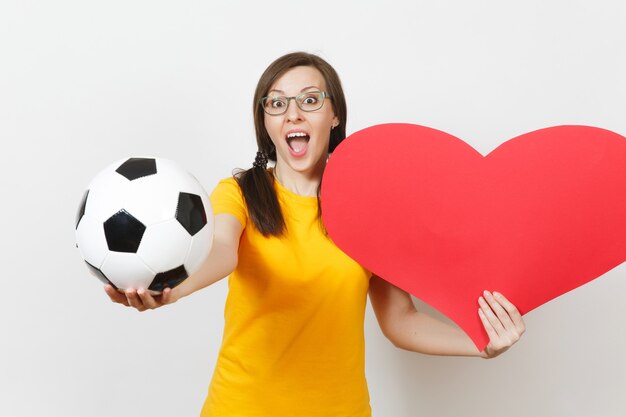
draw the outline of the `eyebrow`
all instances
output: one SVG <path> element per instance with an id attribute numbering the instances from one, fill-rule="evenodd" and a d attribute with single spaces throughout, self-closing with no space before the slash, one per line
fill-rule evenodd
<path id="1" fill-rule="evenodd" d="M 304 92 L 306 90 L 314 88 L 320 90 L 320 88 L 316 86 L 309 86 L 300 90 L 300 92 Z M 273 89 L 268 92 L 268 93 L 275 92 L 283 94 L 285 94 L 285 92 L 281 90 Z"/>

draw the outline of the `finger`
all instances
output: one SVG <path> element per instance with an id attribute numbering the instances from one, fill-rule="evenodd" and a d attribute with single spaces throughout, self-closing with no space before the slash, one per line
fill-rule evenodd
<path id="1" fill-rule="evenodd" d="M 126 296 L 118 291 L 111 285 L 108 284 L 103 287 L 105 291 L 108 296 L 113 302 L 122 304 L 127 306 L 129 305 Z"/>
<path id="2" fill-rule="evenodd" d="M 172 301 L 171 297 L 172 298 L 171 294 L 172 290 L 169 288 L 165 288 L 162 293 L 161 298 L 161 302 L 163 305 L 168 304 L 170 304 Z"/>
<path id="3" fill-rule="evenodd" d="M 145 307 L 142 302 L 138 295 L 136 290 L 131 288 L 126 290 L 125 293 L 128 303 L 130 306 L 135 308 L 139 311 L 144 311 Z"/>
<path id="4" fill-rule="evenodd" d="M 479 299 L 479 304 L 482 311 L 486 318 L 489 322 L 495 331 L 501 336 L 506 332 L 499 318 L 495 314 L 485 299 L 481 296 Z"/>
<path id="5" fill-rule="evenodd" d="M 497 341 L 498 337 L 499 337 L 497 333 L 481 308 L 478 309 L 479 316 L 487 333 L 489 337 L 490 341 Z"/>
<path id="6" fill-rule="evenodd" d="M 484 296 L 486 300 L 490 306 L 492 310 L 496 315 L 502 324 L 505 330 L 515 330 L 516 326 L 513 322 L 508 312 L 498 301 L 493 294 L 488 291 L 484 291 Z"/>
<path id="7" fill-rule="evenodd" d="M 142 303 L 145 307 L 149 309 L 153 309 L 159 307 L 159 306 L 155 299 L 149 292 L 144 289 L 138 289 L 137 293 Z"/>
<path id="8" fill-rule="evenodd" d="M 522 333 L 525 331 L 525 324 L 521 314 L 517 308 L 505 297 L 501 294 L 495 291 L 493 294 L 498 301 L 505 309 L 508 313 L 516 328 Z"/>

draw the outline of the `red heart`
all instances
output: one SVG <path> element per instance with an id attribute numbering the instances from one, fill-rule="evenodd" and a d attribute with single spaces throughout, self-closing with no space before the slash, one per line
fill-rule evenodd
<path id="1" fill-rule="evenodd" d="M 322 210 L 324 223 L 331 237 L 339 247 L 369 270 L 433 306 L 458 324 L 472 339 L 480 351 L 489 341 L 477 313 L 477 299 L 485 289 L 503 293 L 524 314 L 546 302 L 599 276 L 626 260 L 626 138 L 604 129 L 582 126 L 558 126 L 527 133 L 506 142 L 484 157 L 465 142 L 439 130 L 409 124 L 386 124 L 368 128 L 352 134 L 333 153 L 324 174 L 322 189 Z"/>

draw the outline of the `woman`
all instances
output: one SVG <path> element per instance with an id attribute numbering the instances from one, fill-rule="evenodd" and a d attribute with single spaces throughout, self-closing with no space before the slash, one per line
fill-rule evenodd
<path id="1" fill-rule="evenodd" d="M 226 304 L 224 338 L 202 416 L 371 416 L 364 370 L 364 313 L 367 293 L 384 334 L 398 347 L 427 354 L 493 357 L 508 349 L 524 332 L 524 323 L 517 309 L 501 295 L 486 292 L 479 300 L 479 315 L 491 340 L 484 352 L 477 352 L 471 340 L 459 329 L 416 311 L 409 295 L 368 272 L 338 249 L 326 235 L 321 221 L 318 198 L 322 175 L 329 155 L 345 137 L 346 105 L 339 78 L 333 68 L 318 56 L 303 53 L 292 53 L 279 58 L 267 68 L 258 83 L 254 100 L 254 117 L 259 152 L 252 169 L 220 182 L 211 196 L 215 217 L 214 243 L 208 258 L 199 271 L 175 288 L 165 290 L 161 296 L 153 297 L 144 289 L 129 289 L 122 294 L 107 286 L 106 291 L 112 300 L 142 311 L 174 302 L 230 274 L 229 293 Z M 266 168 L 268 158 L 276 162 L 273 169 Z"/>

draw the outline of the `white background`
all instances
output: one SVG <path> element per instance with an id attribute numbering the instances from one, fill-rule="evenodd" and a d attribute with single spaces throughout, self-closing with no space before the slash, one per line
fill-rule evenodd
<path id="1" fill-rule="evenodd" d="M 113 0 L 105 2 L 61 0 L 53 1 L 3 0 L 0 4 L 0 115 L 2 210 L 0 225 L 2 296 L 0 303 L 0 416 L 196 416 L 202 405 L 220 343 L 226 280 L 162 310 L 141 314 L 109 302 L 98 281 L 89 275 L 75 248 L 73 226 L 77 205 L 89 180 L 109 162 L 131 155 L 155 155 L 173 159 L 195 174 L 209 190 L 235 167 L 249 167 L 256 153 L 251 108 L 253 90 L 263 69 L 278 56 L 298 49 L 317 53 L 334 65 L 343 80 L 349 108 L 348 133 L 383 122 L 409 122 L 438 128 L 462 138 L 484 154 L 504 141 L 527 131 L 558 124 L 590 124 L 626 134 L 626 3 L 619 1 L 444 1 L 350 2 L 330 1 L 286 2 Z M 396 350 L 382 336 L 369 307 L 366 320 L 367 372 L 374 415 L 386 417 L 494 415 L 503 416 L 626 416 L 626 271 L 622 265 L 599 279 L 527 314 L 528 331 L 519 344 L 497 360 L 431 357 Z"/>

